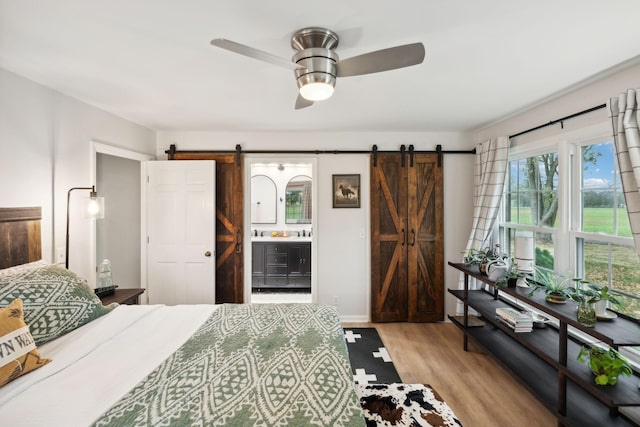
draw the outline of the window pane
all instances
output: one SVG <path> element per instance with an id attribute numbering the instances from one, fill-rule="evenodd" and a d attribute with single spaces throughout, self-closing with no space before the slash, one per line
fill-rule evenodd
<path id="1" fill-rule="evenodd" d="M 552 234 L 546 233 L 534 232 L 535 266 L 537 266 L 551 270 L 554 270 L 554 243 Z M 506 251 L 510 257 L 515 257 L 515 240 L 516 235 L 531 235 L 530 232 L 513 228 L 509 228 L 508 231 L 509 246 Z"/>
<path id="2" fill-rule="evenodd" d="M 619 304 L 612 304 L 611 308 L 617 312 L 622 313 L 635 319 L 640 319 L 640 301 L 637 297 L 633 297 L 629 295 L 615 295 L 618 300 Z M 636 348 L 640 350 L 640 346 Z"/>
<path id="3" fill-rule="evenodd" d="M 511 161 L 509 171 L 509 184 L 508 188 L 510 192 L 518 191 L 520 179 L 520 175 L 519 170 L 520 169 L 519 162 L 521 161 Z"/>
<path id="4" fill-rule="evenodd" d="M 617 235 L 623 237 L 632 237 L 631 229 L 630 225 L 629 218 L 624 199 L 623 190 L 619 190 L 614 193 L 615 194 L 614 205 L 616 209 Z"/>
<path id="5" fill-rule="evenodd" d="M 615 184 L 616 169 L 614 159 L 615 159 L 613 143 L 611 142 L 588 145 L 582 147 L 582 187 L 594 189 L 611 189 Z"/>
<path id="6" fill-rule="evenodd" d="M 584 239 L 584 278 L 593 283 L 610 286 L 612 290 L 616 290 L 628 295 L 640 296 L 640 264 L 634 248 L 593 240 Z M 640 300 L 618 294 L 615 296 L 620 296 L 621 304 L 612 307 L 616 310 L 636 318 L 640 318 Z"/>
<path id="7" fill-rule="evenodd" d="M 613 206 L 589 207 L 587 205 L 588 194 L 585 194 L 585 205 L 582 212 L 583 220 L 583 231 L 588 232 L 603 233 L 615 236 L 616 220 L 615 216 L 616 212 L 613 208 Z M 610 197 L 612 192 L 607 192 Z M 610 204 L 612 200 L 609 196 Z"/>
<path id="8" fill-rule="evenodd" d="M 627 237 L 631 236 L 624 198 L 622 193 L 619 174 L 615 160 L 615 154 L 612 141 L 598 144 L 583 146 L 581 150 L 582 174 L 581 183 L 582 205 L 582 231 Z"/>
<path id="9" fill-rule="evenodd" d="M 536 266 L 552 270 L 554 269 L 554 247 L 553 238 L 550 233 L 541 233 L 537 232 L 534 234 L 535 240 L 535 262 Z"/>
<path id="10" fill-rule="evenodd" d="M 555 228 L 557 224 L 558 201 L 557 196 L 558 174 L 558 157 L 556 152 L 512 161 L 509 167 L 509 189 L 510 195 L 508 201 L 510 208 L 510 222 L 521 224 Z"/>

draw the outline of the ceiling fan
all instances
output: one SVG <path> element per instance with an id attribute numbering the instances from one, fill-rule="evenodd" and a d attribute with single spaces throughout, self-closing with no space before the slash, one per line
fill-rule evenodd
<path id="1" fill-rule="evenodd" d="M 311 106 L 316 101 L 328 99 L 333 93 L 337 77 L 344 77 L 368 74 L 401 68 L 419 64 L 423 62 L 425 55 L 425 50 L 422 43 L 408 44 L 370 52 L 340 61 L 334 50 L 338 45 L 339 39 L 336 33 L 328 29 L 317 27 L 303 28 L 292 35 L 291 46 L 297 51 L 290 60 L 235 42 L 221 38 L 211 40 L 212 45 L 243 55 L 293 70 L 299 87 L 299 92 L 295 105 L 295 110 Z"/>

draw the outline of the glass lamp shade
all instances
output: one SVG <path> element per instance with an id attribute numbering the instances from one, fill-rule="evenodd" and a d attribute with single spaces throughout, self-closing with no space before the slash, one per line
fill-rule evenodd
<path id="1" fill-rule="evenodd" d="M 306 99 L 312 101 L 320 101 L 325 100 L 331 97 L 334 91 L 333 85 L 323 82 L 313 82 L 305 84 L 301 87 L 299 91 L 301 96 Z"/>
<path id="2" fill-rule="evenodd" d="M 100 219 L 104 218 L 104 197 L 88 197 L 84 199 L 84 217 L 90 219 Z"/>

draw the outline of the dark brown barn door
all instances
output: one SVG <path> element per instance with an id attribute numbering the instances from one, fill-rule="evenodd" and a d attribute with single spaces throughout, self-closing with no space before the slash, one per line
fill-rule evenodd
<path id="1" fill-rule="evenodd" d="M 442 167 L 437 165 L 437 155 L 422 154 L 414 155 L 411 162 L 408 157 L 403 160 L 399 154 L 377 154 L 377 161 L 372 156 L 371 167 L 371 233 L 372 239 L 371 312 L 372 322 L 408 321 L 421 322 L 443 320 L 444 312 L 443 268 Z"/>
<path id="2" fill-rule="evenodd" d="M 408 192 L 408 220 L 409 224 L 408 247 L 408 284 L 409 322 L 430 322 L 444 320 L 444 295 L 443 200 L 442 167 L 437 164 L 438 155 L 432 154 L 419 154 L 415 155 L 413 168 L 409 167 Z"/>
<path id="3" fill-rule="evenodd" d="M 387 322 L 407 320 L 408 312 L 407 294 L 406 245 L 406 197 L 407 185 L 406 168 L 402 168 L 397 155 L 383 155 L 379 154 L 377 160 L 377 166 L 371 165 L 371 237 L 372 241 L 371 256 L 372 273 L 371 282 L 372 289 L 371 296 L 371 316 L 373 322 Z"/>
<path id="4" fill-rule="evenodd" d="M 175 152 L 172 160 L 216 160 L 216 289 L 216 303 L 242 303 L 244 299 L 243 258 L 243 182 L 242 163 L 235 154 L 195 153 L 183 153 Z"/>

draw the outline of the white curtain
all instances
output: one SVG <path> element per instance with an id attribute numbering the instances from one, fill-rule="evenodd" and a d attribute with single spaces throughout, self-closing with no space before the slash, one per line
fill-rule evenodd
<path id="1" fill-rule="evenodd" d="M 312 184 L 310 180 L 308 182 L 304 182 L 303 186 L 302 197 L 302 218 L 307 220 L 309 224 L 312 216 L 311 212 L 312 204 L 312 193 L 311 188 Z"/>
<path id="2" fill-rule="evenodd" d="M 624 93 L 615 98 L 608 99 L 607 106 L 610 117 L 623 190 L 632 232 L 637 253 L 640 255 L 640 142 L 638 105 L 640 100 L 640 89 L 629 89 Z"/>
<path id="3" fill-rule="evenodd" d="M 508 137 L 500 137 L 478 144 L 476 148 L 474 175 L 473 204 L 473 218 L 472 227 L 466 250 L 483 248 L 489 245 L 500 207 L 508 164 L 508 154 L 510 141 Z M 469 278 L 469 289 L 478 289 L 478 285 L 474 279 Z M 457 314 L 463 314 L 463 304 L 458 300 Z M 464 289 L 464 274 L 460 275 L 459 289 Z"/>

